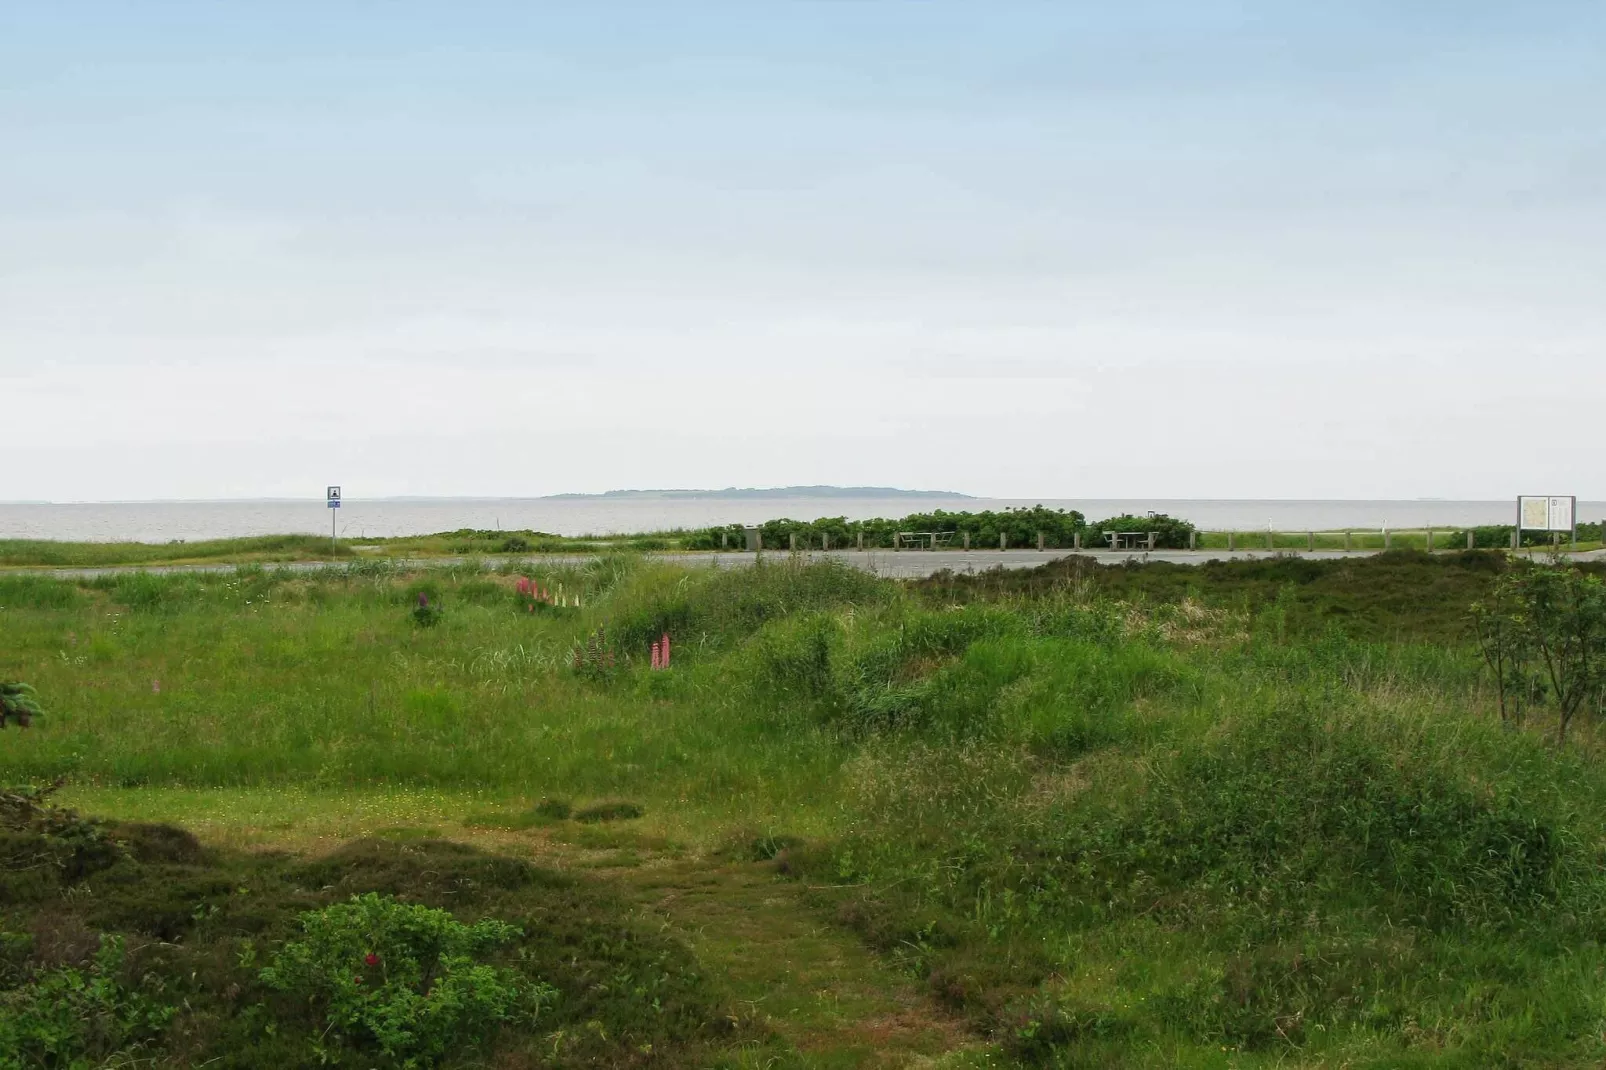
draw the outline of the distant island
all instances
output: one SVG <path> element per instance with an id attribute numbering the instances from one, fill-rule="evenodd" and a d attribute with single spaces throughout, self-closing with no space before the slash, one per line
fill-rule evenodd
<path id="1" fill-rule="evenodd" d="M 612 490 L 598 494 L 568 493 L 545 496 L 542 500 L 615 499 L 830 499 L 836 498 L 857 499 L 909 498 L 916 499 L 970 499 L 974 496 L 950 491 L 926 491 L 884 487 L 790 486 L 778 488 L 671 489 L 647 490 Z"/>

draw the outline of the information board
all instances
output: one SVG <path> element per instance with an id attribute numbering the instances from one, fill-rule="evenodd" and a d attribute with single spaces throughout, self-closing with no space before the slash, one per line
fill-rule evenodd
<path id="1" fill-rule="evenodd" d="M 1521 530 L 1530 531 L 1571 532 L 1575 528 L 1576 496 L 1521 496 L 1518 500 L 1518 525 Z"/>

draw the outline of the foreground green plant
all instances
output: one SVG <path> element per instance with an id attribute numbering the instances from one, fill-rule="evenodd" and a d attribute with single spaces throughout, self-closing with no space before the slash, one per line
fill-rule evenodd
<path id="1" fill-rule="evenodd" d="M 1526 706 L 1548 697 L 1556 708 L 1558 741 L 1564 741 L 1569 726 L 1581 709 L 1598 708 L 1606 691 L 1606 587 L 1599 578 L 1565 567 L 1526 567 L 1512 570 L 1501 577 L 1487 599 L 1474 604 L 1470 609 L 1485 662 L 1495 677 L 1502 721 L 1520 721 Z"/>
<path id="2" fill-rule="evenodd" d="M 130 1056 L 134 1048 L 159 1036 L 177 1010 L 122 982 L 126 955 L 121 937 L 104 937 L 91 963 L 84 967 L 68 966 L 35 972 L 25 983 L 8 991 L 0 991 L 0 1070 L 37 1070 L 42 1067 L 75 1068 L 112 1064 L 117 1055 Z"/>
<path id="3" fill-rule="evenodd" d="M 8 723 L 14 723 L 23 728 L 30 727 L 34 718 L 43 716 L 44 712 L 38 703 L 35 689 L 28 684 L 18 681 L 0 681 L 0 729 L 5 728 Z"/>
<path id="4" fill-rule="evenodd" d="M 322 1027 L 312 1047 L 324 1062 L 341 1046 L 375 1049 L 394 1065 L 407 1068 L 430 1066 L 445 1053 L 480 1044 L 494 1026 L 517 1019 L 532 1020 L 557 996 L 551 985 L 528 979 L 514 969 L 481 961 L 522 935 L 517 927 L 490 919 L 466 926 L 444 910 L 401 903 L 391 897 L 370 893 L 302 916 L 303 939 L 286 944 L 259 975 L 270 988 L 304 997 L 314 1008 Z"/>

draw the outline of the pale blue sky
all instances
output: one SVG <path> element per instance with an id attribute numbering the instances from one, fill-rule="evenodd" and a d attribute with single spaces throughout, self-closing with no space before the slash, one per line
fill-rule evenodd
<path id="1" fill-rule="evenodd" d="M 1595 3 L 973 3 L 822 0 L 806 3 L 86 3 L 0 4 L 0 394 L 7 422 L 0 500 L 309 495 L 335 480 L 355 494 L 532 494 L 617 487 L 865 483 L 939 487 L 1006 496 L 1505 497 L 1530 490 L 1606 497 L 1606 35 L 1606 5 Z"/>

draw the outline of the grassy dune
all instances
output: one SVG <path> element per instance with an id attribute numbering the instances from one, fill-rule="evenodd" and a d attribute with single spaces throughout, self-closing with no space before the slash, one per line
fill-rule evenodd
<path id="1" fill-rule="evenodd" d="M 0 539 L 0 566 L 67 567 L 83 568 L 116 565 L 147 565 L 189 563 L 275 563 L 352 557 L 353 552 L 348 545 L 332 544 L 330 539 L 311 535 L 275 535 L 190 542 L 149 543 L 127 542 L 75 542 L 46 540 Z"/>
<path id="2" fill-rule="evenodd" d="M 456 1062 L 530 1066 L 1597 1066 L 1606 1058 L 1600 1008 L 1606 1004 L 1606 785 L 1592 728 L 1562 751 L 1531 729 L 1502 730 L 1458 622 L 1506 562 L 1499 555 L 1394 555 L 1372 560 L 1043 570 L 898 584 L 830 565 L 692 571 L 604 555 L 579 568 L 524 570 L 583 603 L 569 612 L 516 604 L 513 573 L 464 568 L 406 572 L 372 563 L 308 576 L 254 567 L 210 576 L 0 577 L 0 675 L 34 682 L 50 714 L 33 730 L 0 734 L 0 783 L 70 778 L 71 802 L 122 820 L 175 822 L 198 830 L 210 853 L 163 861 L 155 848 L 33 895 L 3 866 L 1 991 L 42 969 L 41 919 L 140 939 L 159 909 L 105 910 L 105 897 L 182 878 L 234 925 L 170 919 L 177 958 L 139 967 L 174 979 L 186 967 L 256 1010 L 257 1033 L 216 1024 L 229 1008 L 195 994 L 192 1032 L 170 1023 L 142 1041 L 144 1057 L 257 1065 L 305 1058 L 315 1024 L 251 980 L 240 941 L 268 950 L 292 937 L 297 912 L 386 887 L 459 913 L 523 921 L 519 968 L 556 986 L 547 1019 L 486 1031 Z M 444 866 L 504 874 L 456 897 L 437 882 Z M 647 646 L 668 631 L 675 667 L 651 672 Z M 586 1003 L 609 971 L 631 976 L 613 1002 Z M 384 1063 L 356 1042 L 330 1056 L 340 1066 Z M 443 612 L 432 628 L 412 620 L 420 593 Z M 590 950 L 583 969 L 552 950 L 570 938 Z M 229 888 L 243 882 L 267 896 L 256 915 Z M 574 667 L 575 645 L 612 653 Z"/>

